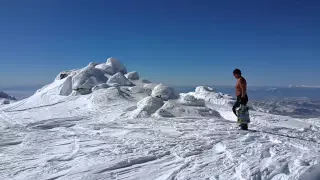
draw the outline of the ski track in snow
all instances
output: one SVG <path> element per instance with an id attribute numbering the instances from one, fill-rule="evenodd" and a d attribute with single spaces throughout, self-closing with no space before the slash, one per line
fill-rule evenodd
<path id="1" fill-rule="evenodd" d="M 252 122 L 250 131 L 237 131 L 235 122 L 231 119 L 189 118 L 167 118 L 159 119 L 145 118 L 132 120 L 121 118 L 117 105 L 109 105 L 97 112 L 93 110 L 84 112 L 84 107 L 69 112 L 68 117 L 49 118 L 34 122 L 30 121 L 30 117 L 18 116 L 15 111 L 0 111 L 1 122 L 0 165 L 0 179 L 13 179 L 17 180 L 28 179 L 64 180 L 71 179 L 145 179 L 171 180 L 175 179 L 232 180 L 248 179 L 257 180 L 296 179 L 304 172 L 319 161 L 320 137 L 319 133 L 310 129 L 300 129 L 281 127 L 277 123 L 281 121 L 279 116 L 269 116 L 256 112 L 252 112 Z M 118 118 L 111 121 L 105 121 L 103 112 L 119 112 Z M 231 111 L 225 107 L 213 105 L 224 117 L 232 117 Z M 52 104 L 50 107 L 63 111 L 66 102 Z M 34 112 L 32 108 L 25 108 L 20 112 L 32 115 Z M 134 105 L 127 103 L 127 108 Z M 13 119 L 20 118 L 19 123 Z"/>

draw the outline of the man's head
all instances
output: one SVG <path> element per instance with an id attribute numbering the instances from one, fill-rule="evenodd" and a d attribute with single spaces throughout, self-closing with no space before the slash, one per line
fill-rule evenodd
<path id="1" fill-rule="evenodd" d="M 236 68 L 233 72 L 233 74 L 236 79 L 240 78 L 242 73 L 241 74 L 241 70 L 237 69 Z"/>

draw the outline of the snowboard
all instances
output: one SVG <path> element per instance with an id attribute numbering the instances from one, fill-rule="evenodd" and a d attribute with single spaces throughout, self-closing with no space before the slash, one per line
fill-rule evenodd
<path id="1" fill-rule="evenodd" d="M 237 123 L 239 124 L 239 128 L 242 130 L 248 130 L 248 125 L 250 122 L 249 109 L 250 108 L 244 105 L 240 105 L 240 106 L 237 110 Z"/>

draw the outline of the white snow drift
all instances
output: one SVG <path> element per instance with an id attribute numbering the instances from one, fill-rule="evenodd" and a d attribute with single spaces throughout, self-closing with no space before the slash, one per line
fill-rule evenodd
<path id="1" fill-rule="evenodd" d="M 158 85 L 153 88 L 152 95 L 154 97 L 158 97 L 166 101 L 170 99 L 177 99 L 178 97 L 178 95 L 176 91 L 171 87 L 166 86 L 162 84 L 160 84 Z"/>
<path id="2" fill-rule="evenodd" d="M 126 77 L 127 78 L 131 80 L 139 80 L 140 77 L 139 76 L 138 72 L 134 71 L 132 72 L 130 72 L 125 75 Z"/>
<path id="3" fill-rule="evenodd" d="M 124 75 L 127 71 L 124 65 L 114 58 L 109 58 L 106 63 L 99 64 L 97 63 L 91 63 L 86 67 L 79 69 L 70 70 L 59 73 L 55 80 L 51 85 L 50 92 L 52 94 L 67 96 L 72 95 L 83 95 L 93 93 L 91 92 L 95 90 L 107 88 L 111 86 L 132 86 L 135 84 L 130 81 Z M 131 79 L 135 81 L 139 79 L 139 75 L 135 72 L 131 72 L 126 75 Z M 147 84 L 140 81 L 139 84 L 143 85 Z M 38 94 L 39 92 L 45 93 L 41 90 L 38 90 Z M 55 88 L 51 86 L 56 85 Z"/>
<path id="4" fill-rule="evenodd" d="M 149 96 L 141 100 L 137 103 L 137 108 L 131 112 L 129 112 L 128 117 L 132 119 L 135 118 L 140 118 L 149 117 L 160 108 L 163 106 L 164 102 L 159 98 Z"/>
<path id="5" fill-rule="evenodd" d="M 54 82 L 42 88 L 29 98 L 0 107 L 0 179 L 31 180 L 35 179 L 58 180 L 136 179 L 153 180 L 172 179 L 183 180 L 187 179 L 218 180 L 319 180 L 320 149 L 319 118 L 304 120 L 254 111 L 250 111 L 250 131 L 240 131 L 236 129 L 235 117 L 231 111 L 230 103 L 235 102 L 232 97 L 207 87 L 199 87 L 193 92 L 178 95 L 173 88 L 161 84 L 157 85 L 143 79 L 138 79 L 134 72 L 128 75 L 124 66 L 114 59 L 109 59 L 107 63 L 99 64 L 91 63 L 85 68 L 63 72 L 58 75 Z"/>
<path id="6" fill-rule="evenodd" d="M 111 86 L 115 85 L 120 86 L 131 86 L 134 84 L 128 80 L 121 72 L 119 72 L 117 73 L 112 76 L 111 76 L 107 82 L 107 84 Z"/>
<path id="7" fill-rule="evenodd" d="M 92 65 L 91 64 L 86 67 L 78 71 L 72 78 L 72 88 L 73 90 L 84 89 L 90 90 L 95 86 L 102 83 L 105 83 L 108 79 L 101 70 L 100 70 L 96 68 Z"/>
<path id="8" fill-rule="evenodd" d="M 230 106 L 234 104 L 235 100 L 235 98 L 234 98 L 230 95 L 219 92 L 215 92 L 213 88 L 210 87 L 200 86 L 195 89 L 195 92 L 192 92 L 186 93 L 200 99 L 203 99 L 208 102 L 215 104 L 222 105 L 226 105 Z M 180 94 L 183 95 L 185 95 L 185 93 Z"/>
<path id="9" fill-rule="evenodd" d="M 186 101 L 182 100 L 181 101 L 171 100 L 167 101 L 164 105 L 164 106 L 159 109 L 156 113 L 155 117 L 211 117 L 220 118 L 221 116 L 218 111 L 209 108 L 204 105 L 205 104 L 200 101 L 202 100 L 193 99 L 190 101 L 191 100 Z"/>
<path id="10" fill-rule="evenodd" d="M 127 72 L 127 71 L 124 65 L 120 63 L 117 59 L 113 58 L 108 58 L 106 63 L 96 65 L 95 67 L 98 69 L 99 69 L 103 70 L 106 74 L 113 75 L 119 72 L 123 73 L 121 74 L 126 74 Z"/>

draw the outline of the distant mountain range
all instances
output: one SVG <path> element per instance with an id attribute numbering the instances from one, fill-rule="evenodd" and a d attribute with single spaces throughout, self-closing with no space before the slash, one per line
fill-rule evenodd
<path id="1" fill-rule="evenodd" d="M 0 91 L 0 105 L 6 104 L 10 104 L 12 101 L 16 101 L 17 99 L 15 97 L 11 96 L 6 93 L 2 91 Z"/>
<path id="2" fill-rule="evenodd" d="M 308 118 L 319 117 L 320 115 L 320 103 L 318 102 L 312 102 L 308 100 L 302 98 L 298 99 L 300 98 L 294 99 L 295 98 L 291 99 L 277 100 L 273 99 L 264 101 L 253 101 L 252 100 L 251 105 L 254 110 L 273 114 L 289 116 L 294 117 L 304 118 Z"/>
<path id="3" fill-rule="evenodd" d="M 320 88 L 320 86 L 314 86 L 300 85 L 296 86 L 292 85 L 289 85 L 290 88 Z"/>

